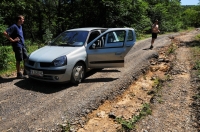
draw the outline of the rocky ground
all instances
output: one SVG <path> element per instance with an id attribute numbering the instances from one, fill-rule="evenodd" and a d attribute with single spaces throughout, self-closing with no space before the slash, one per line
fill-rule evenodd
<path id="1" fill-rule="evenodd" d="M 89 114 L 87 118 L 87 124 L 80 126 L 79 132 L 141 132 L 195 132 L 200 131 L 199 124 L 200 123 L 199 118 L 200 114 L 199 113 L 200 104 L 199 87 L 200 86 L 199 79 L 195 73 L 198 72 L 194 69 L 193 56 L 191 53 L 191 47 L 194 45 L 199 44 L 199 42 L 194 41 L 194 35 L 192 32 L 188 34 L 184 33 L 178 36 L 171 38 L 171 45 L 163 48 L 153 49 L 154 50 L 158 50 L 159 54 L 159 57 L 150 60 L 151 66 L 147 72 L 143 75 L 126 90 L 122 95 L 111 101 L 107 101 L 96 110 Z M 141 116 L 140 117 L 142 110 L 146 104 L 147 115 Z"/>

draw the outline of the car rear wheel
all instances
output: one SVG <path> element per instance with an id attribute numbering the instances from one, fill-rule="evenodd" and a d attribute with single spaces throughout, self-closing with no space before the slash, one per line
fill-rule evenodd
<path id="1" fill-rule="evenodd" d="M 81 83 L 84 79 L 85 75 L 85 65 L 84 64 L 79 62 L 80 63 L 77 63 L 74 67 L 72 71 L 71 77 L 71 81 L 73 84 L 77 84 Z"/>

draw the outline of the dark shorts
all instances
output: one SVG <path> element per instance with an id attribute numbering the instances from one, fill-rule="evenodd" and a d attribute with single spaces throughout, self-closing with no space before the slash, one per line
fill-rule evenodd
<path id="1" fill-rule="evenodd" d="M 152 33 L 152 38 L 156 38 L 155 39 L 157 38 L 157 33 Z"/>
<path id="2" fill-rule="evenodd" d="M 15 57 L 16 61 L 21 61 L 27 59 L 28 56 L 26 48 L 23 48 L 17 47 L 12 50 L 15 52 Z"/>

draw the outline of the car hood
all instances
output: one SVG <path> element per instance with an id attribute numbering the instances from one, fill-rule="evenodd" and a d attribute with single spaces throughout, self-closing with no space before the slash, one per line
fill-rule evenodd
<path id="1" fill-rule="evenodd" d="M 29 57 L 29 59 L 33 61 L 44 62 L 50 62 L 59 57 L 65 55 L 67 55 L 80 49 L 82 47 L 71 47 L 55 46 L 46 46 L 37 50 L 32 53 L 31 54 Z"/>

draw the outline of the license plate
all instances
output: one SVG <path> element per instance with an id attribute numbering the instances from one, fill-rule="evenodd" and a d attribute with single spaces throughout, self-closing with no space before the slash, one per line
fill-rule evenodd
<path id="1" fill-rule="evenodd" d="M 34 70 L 30 70 L 30 75 L 41 76 L 43 76 L 43 71 Z"/>

